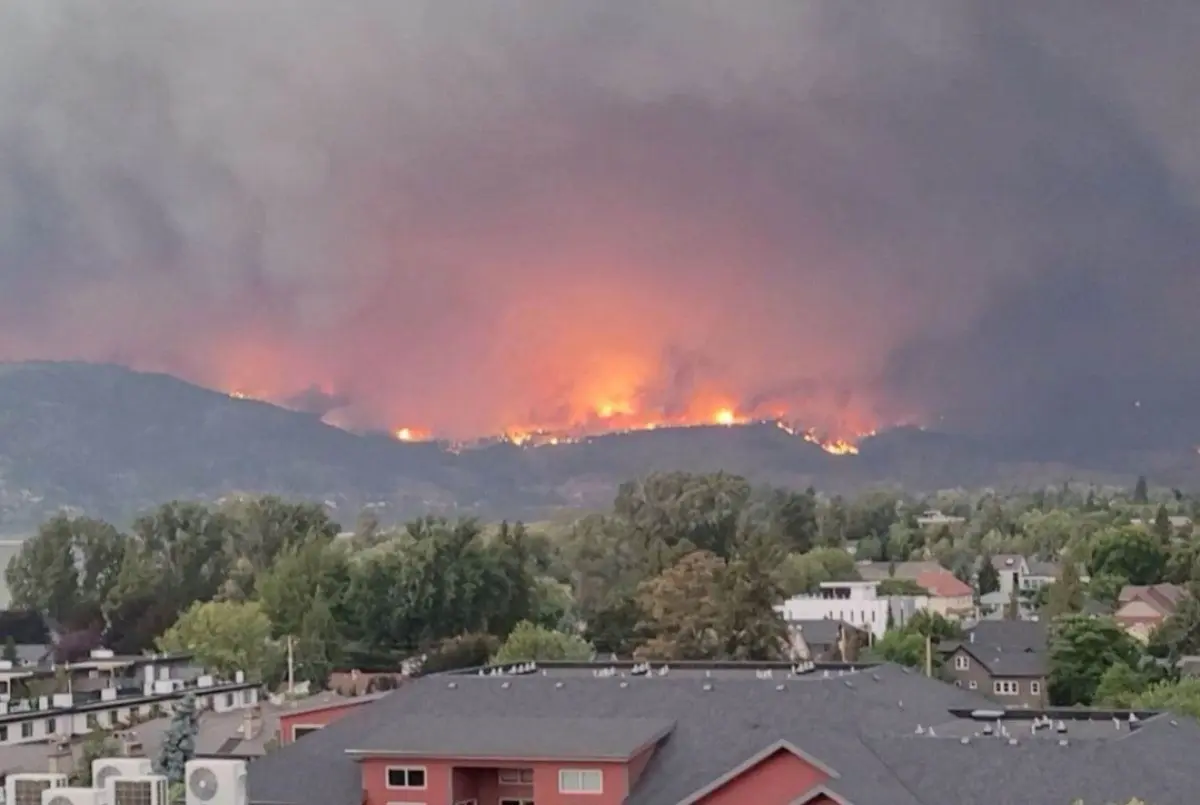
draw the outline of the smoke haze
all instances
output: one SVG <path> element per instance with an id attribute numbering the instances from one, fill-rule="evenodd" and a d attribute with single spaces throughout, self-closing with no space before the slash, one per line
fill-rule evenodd
<path id="1" fill-rule="evenodd" d="M 494 0 L 182 0 L 178 2 L 13 0 L 0 6 L 0 357 L 110 360 L 322 411 L 338 424 L 420 428 L 454 437 L 613 418 L 704 419 L 723 407 L 847 432 L 907 421 L 1034 442 L 1200 438 L 1200 323 L 1200 13 L 1195 1 L 998 3 L 993 0 L 759 0 L 755 2 Z"/>

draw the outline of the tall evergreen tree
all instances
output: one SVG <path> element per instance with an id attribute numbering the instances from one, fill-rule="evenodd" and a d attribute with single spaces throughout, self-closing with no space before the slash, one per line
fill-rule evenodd
<path id="1" fill-rule="evenodd" d="M 157 772 L 166 776 L 173 783 L 180 783 L 184 781 L 186 763 L 195 756 L 195 741 L 198 730 L 198 717 L 194 696 L 189 692 L 177 705 L 154 767 Z"/>
<path id="2" fill-rule="evenodd" d="M 992 556 L 986 553 L 981 556 L 977 580 L 978 593 L 982 596 L 1000 590 L 1000 581 L 999 574 L 992 562 Z"/>
<path id="3" fill-rule="evenodd" d="M 1139 504 L 1145 504 L 1149 502 L 1148 495 L 1148 484 L 1145 475 L 1138 476 L 1133 494 L 1133 502 Z"/>
<path id="4" fill-rule="evenodd" d="M 1046 614 L 1050 619 L 1081 611 L 1084 601 L 1084 592 L 1077 565 L 1072 560 L 1066 560 L 1058 579 L 1051 586 L 1048 592 L 1045 608 Z"/>

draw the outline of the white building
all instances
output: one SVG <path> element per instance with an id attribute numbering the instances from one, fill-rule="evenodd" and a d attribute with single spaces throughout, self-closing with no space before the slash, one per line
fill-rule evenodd
<path id="1" fill-rule="evenodd" d="M 928 596 L 878 596 L 878 581 L 822 582 L 818 594 L 795 596 L 775 608 L 789 625 L 797 622 L 827 619 L 840 620 L 869 632 L 877 639 L 883 636 L 887 629 L 890 610 L 894 627 L 901 627 L 913 614 L 928 607 Z"/>

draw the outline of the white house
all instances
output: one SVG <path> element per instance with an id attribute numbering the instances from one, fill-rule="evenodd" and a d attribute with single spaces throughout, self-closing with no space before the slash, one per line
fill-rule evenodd
<path id="1" fill-rule="evenodd" d="M 789 625 L 799 622 L 826 619 L 839 620 L 869 632 L 877 639 L 883 636 L 887 629 L 890 610 L 894 627 L 902 626 L 912 615 L 928 606 L 928 596 L 878 596 L 878 581 L 823 582 L 817 594 L 795 596 L 775 608 Z"/>

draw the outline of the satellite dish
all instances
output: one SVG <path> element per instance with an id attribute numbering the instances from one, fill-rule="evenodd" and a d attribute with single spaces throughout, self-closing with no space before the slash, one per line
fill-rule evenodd
<path id="1" fill-rule="evenodd" d="M 199 801 L 206 802 L 212 800 L 217 794 L 219 786 L 217 776 L 210 768 L 199 768 L 190 775 L 188 782 L 188 789 Z"/>

